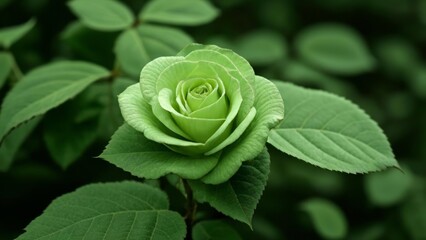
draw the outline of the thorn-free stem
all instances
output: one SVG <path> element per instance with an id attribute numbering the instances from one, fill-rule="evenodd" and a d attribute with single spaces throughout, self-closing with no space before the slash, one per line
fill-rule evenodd
<path id="1" fill-rule="evenodd" d="M 192 228 L 196 211 L 197 205 L 193 197 L 193 192 L 187 180 L 186 179 L 182 179 L 183 184 L 186 195 L 187 201 L 185 220 L 187 227 L 187 232 L 186 239 L 188 240 L 192 240 Z"/>

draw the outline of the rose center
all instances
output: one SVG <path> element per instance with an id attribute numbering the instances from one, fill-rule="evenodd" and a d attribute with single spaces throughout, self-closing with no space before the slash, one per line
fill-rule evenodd
<path id="1" fill-rule="evenodd" d="M 200 86 L 198 86 L 195 88 L 191 90 L 191 94 L 196 96 L 197 95 L 201 97 L 203 97 L 207 96 L 210 92 L 212 88 L 210 84 L 204 84 Z"/>

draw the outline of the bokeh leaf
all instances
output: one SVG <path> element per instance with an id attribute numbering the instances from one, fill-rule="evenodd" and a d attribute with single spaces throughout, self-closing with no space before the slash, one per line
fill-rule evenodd
<path id="1" fill-rule="evenodd" d="M 326 239 L 342 239 L 346 236 L 348 227 L 345 216 L 338 206 L 328 200 L 322 199 L 313 198 L 306 201 L 301 204 L 301 209 L 307 212 L 311 219 L 314 226 L 316 230 L 320 236 Z"/>
<path id="2" fill-rule="evenodd" d="M 405 227 L 408 231 L 410 235 L 413 240 L 417 240 L 426 239 L 426 187 L 424 178 L 419 177 L 415 179 L 414 194 L 410 196 L 401 209 L 402 220 Z"/>
<path id="3" fill-rule="evenodd" d="M 80 18 L 83 23 L 89 27 L 97 30 L 108 31 L 113 31 L 122 30 L 131 26 L 134 21 L 134 17 L 131 11 L 123 4 L 118 1 L 112 0 L 75 0 L 68 2 L 68 4 L 72 11 Z"/>
<path id="4" fill-rule="evenodd" d="M 342 25 L 332 24 L 321 24 L 306 29 L 296 38 L 296 48 L 300 57 L 308 63 L 327 71 L 338 74 L 347 75 L 359 74 L 371 70 L 375 65 L 375 61 L 373 57 L 367 49 L 363 40 L 355 31 L 348 27 Z"/>
<path id="5" fill-rule="evenodd" d="M 14 61 L 12 56 L 8 53 L 4 52 L 0 52 L 0 89 L 2 88 L 8 77 L 9 76 L 13 66 Z"/>
<path id="6" fill-rule="evenodd" d="M 20 39 L 31 30 L 34 26 L 36 22 L 34 19 L 30 19 L 30 20 L 23 24 L 0 29 L 0 46 L 3 46 L 4 48 L 8 48 L 13 44 Z"/>
<path id="7" fill-rule="evenodd" d="M 34 220 L 25 228 L 26 232 L 17 238 L 18 240 L 33 239 L 127 239 L 183 239 L 186 232 L 184 220 L 178 213 L 167 210 L 169 205 L 167 195 L 158 189 L 144 184 L 133 182 L 122 182 L 118 183 L 92 184 L 80 188 L 73 192 L 64 195 L 54 200 L 40 216 Z"/>
<path id="8" fill-rule="evenodd" d="M 172 56 L 177 54 L 183 47 L 192 42 L 192 38 L 180 30 L 168 27 L 148 25 L 144 24 L 135 29 L 129 29 L 122 33 L 117 40 L 114 50 L 122 68 L 125 72 L 135 77 L 139 77 L 140 72 L 143 66 L 155 58 L 162 56 Z"/>
<path id="9" fill-rule="evenodd" d="M 348 96 L 354 95 L 354 91 L 350 85 L 340 79 L 335 78 L 315 69 L 304 64 L 298 61 L 286 61 L 282 68 L 282 79 L 295 83 L 297 85 L 302 85 L 313 86 L 339 95 Z"/>
<path id="10" fill-rule="evenodd" d="M 108 32 L 95 30 L 88 27 L 84 25 L 81 21 L 77 20 L 78 21 L 71 22 L 61 33 L 61 41 L 66 49 L 72 52 L 72 57 L 74 58 L 92 62 L 104 66 L 106 66 L 112 69 L 115 56 L 111 50 L 115 43 L 116 39 L 119 34 L 118 32 Z"/>
<path id="11" fill-rule="evenodd" d="M 248 60 L 251 64 L 258 65 L 266 65 L 271 64 L 285 57 L 287 53 L 287 48 L 286 43 L 284 39 L 281 35 L 276 32 L 265 30 L 257 30 L 246 35 L 241 38 L 235 45 L 235 51 Z"/>
<path id="12" fill-rule="evenodd" d="M 20 80 L 4 99 L 2 106 L 2 110 L 0 114 L 0 143 L 9 132 L 20 124 L 46 112 L 78 94 L 93 82 L 109 75 L 109 72 L 103 68 L 93 64 L 82 62 L 63 61 L 43 66 L 34 70 Z"/>
<path id="13" fill-rule="evenodd" d="M 193 227 L 192 234 L 192 240 L 203 240 L 207 239 L 212 240 L 238 240 L 242 239 L 234 228 L 222 220 L 210 220 L 204 221 L 198 223 Z"/>
<path id="14" fill-rule="evenodd" d="M 200 181 L 191 181 L 190 184 L 194 192 L 194 197 L 200 202 L 206 202 L 219 211 L 237 220 L 247 224 L 251 227 L 252 218 L 257 205 L 261 197 L 266 185 L 269 172 L 270 159 L 266 147 L 261 154 L 253 160 L 244 162 L 243 164 L 234 176 L 226 182 L 218 185 L 205 184 Z"/>
<path id="15" fill-rule="evenodd" d="M 143 9 L 139 16 L 143 21 L 150 22 L 164 23 L 168 24 L 179 25 L 192 26 L 204 24 L 209 22 L 216 18 L 219 12 L 215 7 L 205 0 L 181 0 L 177 1 L 163 0 L 151 0 Z"/>
<path id="16" fill-rule="evenodd" d="M 155 179 L 168 174 L 173 173 L 185 178 L 192 179 L 197 179 L 203 176 L 211 170 L 217 163 L 219 155 L 217 154 L 208 156 L 196 157 L 191 157 L 174 152 L 170 150 L 163 145 L 152 141 L 144 137 L 143 133 L 139 132 L 128 125 L 124 123 L 114 134 L 100 157 L 130 173 L 138 177 L 151 179 Z"/>
<path id="17" fill-rule="evenodd" d="M 382 170 L 388 167 L 398 167 L 387 138 L 375 122 L 363 111 L 346 99 L 322 91 L 312 90 L 281 82 L 275 82 L 286 105 L 286 114 L 281 125 L 270 131 L 268 142 L 280 150 L 288 154 L 312 164 L 326 169 L 350 173 L 363 173 Z"/>
<path id="18" fill-rule="evenodd" d="M 409 191 L 412 186 L 412 175 L 406 168 L 403 172 L 397 169 L 387 169 L 386 171 L 375 173 L 370 174 L 365 176 L 364 183 L 367 195 L 370 201 L 375 205 L 384 207 L 392 205 L 401 201 L 406 197 Z"/>

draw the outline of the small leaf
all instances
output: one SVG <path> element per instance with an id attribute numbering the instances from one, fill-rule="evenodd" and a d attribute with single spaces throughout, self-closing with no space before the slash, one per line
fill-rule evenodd
<path id="1" fill-rule="evenodd" d="M 281 82 L 275 82 L 286 105 L 286 115 L 280 126 L 270 132 L 268 142 L 283 152 L 312 164 L 326 169 L 350 173 L 363 173 L 382 170 L 388 167 L 398 167 L 388 141 L 386 137 L 376 123 L 363 111 L 346 99 L 322 91 L 312 90 Z"/>
<path id="2" fill-rule="evenodd" d="M 205 239 L 214 240 L 238 240 L 242 239 L 236 230 L 224 221 L 220 220 L 211 220 L 207 221 L 203 221 L 198 223 L 193 227 L 192 236 L 192 240 L 207 240 Z"/>
<path id="3" fill-rule="evenodd" d="M 394 204 L 403 200 L 403 198 L 407 196 L 412 185 L 412 177 L 410 173 L 406 171 L 402 172 L 397 169 L 389 169 L 382 172 L 373 173 L 365 176 L 364 183 L 366 190 L 367 195 L 371 202 L 376 205 L 386 207 Z"/>
<path id="4" fill-rule="evenodd" d="M 98 97 L 90 91 L 90 88 L 75 99 L 52 111 L 45 118 L 45 123 L 44 138 L 47 147 L 54 161 L 64 169 L 65 169 L 80 157 L 83 153 L 93 142 L 96 138 L 98 132 L 94 131 L 98 126 L 99 120 L 99 116 L 102 110 L 101 105 L 96 102 Z"/>
<path id="5" fill-rule="evenodd" d="M 8 77 L 9 76 L 13 66 L 13 60 L 12 56 L 8 53 L 2 52 L 0 52 L 0 89 L 2 88 Z"/>
<path id="6" fill-rule="evenodd" d="M 207 23 L 211 21 L 218 16 L 219 11 L 207 1 L 203 0 L 181 0 L 177 1 L 163 0 L 151 0 L 145 7 L 142 11 L 139 16 L 143 21 L 179 25 L 193 26 Z"/>
<path id="7" fill-rule="evenodd" d="M 36 22 L 34 19 L 30 19 L 29 21 L 23 24 L 15 26 L 0 29 L 0 46 L 3 46 L 4 48 L 8 48 L 17 41 L 30 31 L 34 26 Z"/>
<path id="8" fill-rule="evenodd" d="M 13 132 L 4 139 L 4 143 L 0 147 L 0 171 L 7 171 L 12 163 L 16 154 L 21 146 L 28 136 L 37 125 L 40 122 L 41 118 L 39 117 L 31 120 L 21 125 Z"/>
<path id="9" fill-rule="evenodd" d="M 347 224 L 346 219 L 339 207 L 325 199 L 309 199 L 301 204 L 301 208 L 309 214 L 312 220 L 314 226 L 316 230 L 320 236 L 326 239 L 341 239 L 345 237 L 347 233 Z"/>
<path id="10" fill-rule="evenodd" d="M 284 39 L 281 35 L 277 33 L 272 31 L 262 30 L 257 30 L 259 31 L 252 32 L 244 36 L 243 36 L 241 40 L 237 42 L 235 49 L 239 54 L 248 60 L 251 64 L 258 65 L 266 65 L 271 64 L 279 60 L 284 58 L 287 54 L 286 43 Z M 266 47 L 259 47 L 261 46 L 268 46 Z"/>
<path id="11" fill-rule="evenodd" d="M 167 210 L 169 205 L 167 195 L 158 189 L 144 184 L 133 182 L 122 182 L 118 183 L 92 184 L 80 188 L 73 192 L 64 195 L 56 199 L 44 210 L 43 214 L 34 220 L 25 228 L 26 232 L 17 238 L 18 240 L 35 239 L 91 239 L 95 240 L 108 239 L 183 239 L 186 232 L 186 227 L 183 219 L 178 213 Z"/>
<path id="12" fill-rule="evenodd" d="M 247 224 L 251 227 L 252 216 L 257 205 L 261 197 L 263 191 L 266 185 L 269 172 L 270 159 L 266 147 L 259 156 L 252 160 L 245 162 L 231 179 L 224 183 L 217 185 L 204 184 L 200 181 L 191 181 L 190 184 L 194 192 L 194 197 L 200 202 L 206 202 L 219 211 L 237 220 Z"/>
<path id="13" fill-rule="evenodd" d="M 315 66 L 327 71 L 338 74 L 347 75 L 359 74 L 370 70 L 375 66 L 375 61 L 373 57 L 368 51 L 362 38 L 352 29 L 342 25 L 334 24 L 324 24 L 311 27 L 301 33 L 296 40 L 296 48 L 301 58 L 307 62 Z"/>
<path id="14" fill-rule="evenodd" d="M 2 105 L 2 110 L 0 114 L 0 143 L 4 138 L 12 129 L 36 116 L 40 115 L 61 104 L 67 100 L 73 97 L 82 91 L 89 85 L 100 78 L 108 76 L 109 72 L 105 69 L 96 65 L 88 63 L 80 62 L 63 61 L 47 65 L 34 70 L 21 79 L 9 93 L 5 98 Z"/>
<path id="15" fill-rule="evenodd" d="M 170 150 L 163 145 L 152 141 L 144 137 L 143 133 L 139 132 L 125 123 L 122 127 L 120 127 L 112 137 L 106 148 L 100 157 L 130 173 L 138 177 L 152 179 L 156 179 L 167 174 L 172 173 L 176 174 L 184 178 L 193 179 L 197 179 L 203 176 L 211 170 L 217 163 L 219 155 L 217 154 L 209 156 L 195 157 L 191 157 L 179 154 Z"/>
<path id="16" fill-rule="evenodd" d="M 155 58 L 162 56 L 172 56 L 177 54 L 183 47 L 192 42 L 192 38 L 180 30 L 167 27 L 149 25 L 144 24 L 135 29 L 129 29 L 122 33 L 117 40 L 114 50 L 121 65 L 124 71 L 132 76 L 138 77 L 143 66 Z"/>
<path id="17" fill-rule="evenodd" d="M 134 16 L 132 13 L 125 5 L 118 1 L 112 0 L 73 0 L 68 3 L 69 6 L 74 13 L 80 18 L 83 23 L 89 27 L 97 30 L 106 31 L 114 31 L 126 29 L 132 25 L 134 21 Z"/>

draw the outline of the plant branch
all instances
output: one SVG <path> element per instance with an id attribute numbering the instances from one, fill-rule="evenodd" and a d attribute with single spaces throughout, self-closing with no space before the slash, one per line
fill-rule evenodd
<path id="1" fill-rule="evenodd" d="M 197 207 L 197 205 L 193 197 L 193 192 L 189 184 L 186 179 L 182 179 L 183 185 L 185 190 L 187 201 L 185 220 L 187 227 L 187 234 L 186 238 L 187 240 L 191 240 L 192 238 L 192 227 L 194 220 Z"/>

